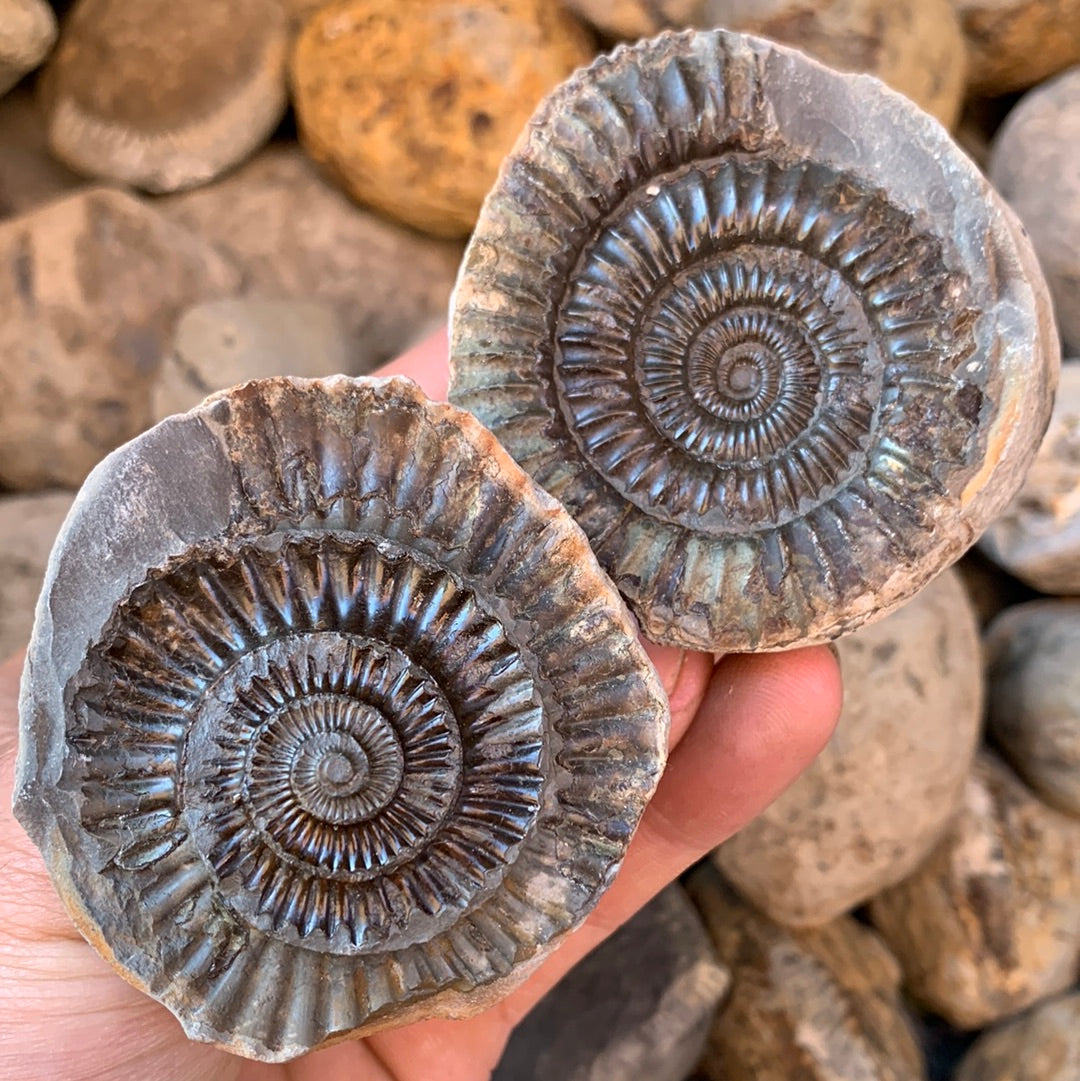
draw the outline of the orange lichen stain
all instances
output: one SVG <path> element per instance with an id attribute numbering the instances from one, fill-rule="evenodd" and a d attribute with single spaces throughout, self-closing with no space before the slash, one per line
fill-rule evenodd
<path id="1" fill-rule="evenodd" d="M 448 237 L 468 235 L 503 162 L 542 97 L 595 55 L 595 44 L 584 26 L 551 0 L 339 0 L 319 9 L 306 24 L 294 47 L 291 75 L 302 144 L 356 200 L 423 231 Z"/>

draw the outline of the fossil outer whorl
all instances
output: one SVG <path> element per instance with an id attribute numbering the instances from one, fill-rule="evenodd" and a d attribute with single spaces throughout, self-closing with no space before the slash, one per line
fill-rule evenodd
<path id="1" fill-rule="evenodd" d="M 428 401 L 408 380 L 325 380 L 278 379 L 246 384 L 164 422 L 108 458 L 88 479 L 52 555 L 24 679 L 17 807 L 78 925 L 126 977 L 173 1009 L 190 1035 L 254 1057 L 280 1061 L 347 1034 L 414 1019 L 476 1012 L 511 987 L 593 906 L 616 869 L 663 764 L 667 704 L 622 603 L 566 511 L 533 484 L 471 416 Z"/>
<path id="2" fill-rule="evenodd" d="M 793 51 L 754 38 L 718 31 L 670 35 L 616 50 L 564 84 L 541 105 L 490 193 L 465 258 L 453 305 L 451 399 L 476 414 L 537 480 L 572 511 L 651 638 L 704 650 L 772 649 L 830 639 L 898 605 L 969 546 L 1018 485 L 1047 420 L 1059 357 L 1043 278 L 1017 222 L 939 125 L 872 78 L 839 75 Z"/>

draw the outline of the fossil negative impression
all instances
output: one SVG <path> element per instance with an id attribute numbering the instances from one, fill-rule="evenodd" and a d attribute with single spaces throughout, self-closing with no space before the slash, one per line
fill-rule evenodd
<path id="1" fill-rule="evenodd" d="M 773 649 L 832 638 L 896 607 L 964 551 L 1016 490 L 1048 419 L 1059 349 L 1044 282 L 1016 219 L 937 123 L 872 78 L 836 74 L 796 52 L 753 38 L 718 31 L 668 35 L 614 52 L 571 78 L 543 103 L 505 164 L 467 250 L 453 305 L 451 399 L 478 416 L 532 475 L 572 511 L 651 639 L 703 649 Z"/>
<path id="2" fill-rule="evenodd" d="M 87 480 L 52 555 L 24 678 L 16 807 L 79 927 L 126 977 L 171 1008 L 190 1035 L 254 1057 L 281 1061 L 336 1038 L 426 1016 L 459 1016 L 483 1008 L 522 979 L 560 936 L 584 918 L 613 874 L 660 773 L 666 740 L 667 704 L 624 606 L 568 514 L 530 480 L 472 418 L 449 406 L 431 404 L 408 380 L 249 382 L 163 423 L 109 457 Z"/>

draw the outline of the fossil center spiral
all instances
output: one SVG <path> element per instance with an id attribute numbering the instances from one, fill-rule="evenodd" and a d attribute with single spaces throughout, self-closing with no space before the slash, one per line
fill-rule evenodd
<path id="1" fill-rule="evenodd" d="M 805 424 L 813 417 L 820 380 L 820 352 L 798 322 L 763 304 L 732 307 L 722 312 L 691 339 L 685 358 L 685 379 L 690 396 L 716 423 L 712 441 L 698 440 L 698 444 L 710 445 L 713 458 L 719 461 L 758 456 L 781 448 L 784 437 L 797 434 L 799 423 Z M 671 432 L 663 422 L 665 404 L 661 394 L 660 410 L 653 412 L 661 428 L 678 440 L 680 431 Z M 644 384 L 653 391 L 658 381 Z M 677 389 L 661 382 L 664 390 Z"/>
<path id="2" fill-rule="evenodd" d="M 395 793 L 402 779 L 405 758 L 390 722 L 378 709 L 344 696 L 312 695 L 298 701 L 280 714 L 264 732 L 256 748 L 256 761 L 264 774 L 273 770 L 277 761 L 288 770 L 288 784 L 297 801 L 309 814 L 328 822 L 343 823 L 359 821 L 380 810 Z"/>
<path id="3" fill-rule="evenodd" d="M 155 748 L 176 829 L 184 832 L 218 886 L 220 900 L 243 924 L 319 950 L 346 953 L 436 933 L 498 884 L 536 819 L 544 777 L 542 714 L 529 664 L 501 621 L 471 588 L 417 550 L 386 541 L 328 536 L 282 540 L 279 547 L 241 546 L 239 556 L 224 550 L 195 553 L 145 582 L 116 614 L 113 635 L 95 651 L 80 702 L 92 730 L 123 710 L 151 717 L 188 717 L 175 731 L 151 720 L 142 738 Z M 125 790 L 126 775 L 106 769 L 100 780 L 102 803 L 84 803 L 84 824 L 111 837 L 111 806 Z"/>
<path id="4" fill-rule="evenodd" d="M 775 357 L 764 353 L 761 349 L 749 343 L 741 343 L 734 346 L 719 358 L 716 372 L 718 390 L 722 396 L 736 403 L 752 401 L 759 393 L 771 374 L 771 370 L 775 365 Z"/>
<path id="5" fill-rule="evenodd" d="M 769 160 L 733 157 L 675 172 L 629 194 L 599 226 L 582 251 L 556 318 L 553 378 L 568 432 L 591 465 L 621 496 L 648 513 L 694 530 L 721 534 L 769 529 L 829 500 L 864 465 L 882 389 L 882 335 L 872 324 L 857 272 L 833 239 L 850 226 L 852 204 L 873 198 L 849 180 L 803 162 L 788 167 Z"/>

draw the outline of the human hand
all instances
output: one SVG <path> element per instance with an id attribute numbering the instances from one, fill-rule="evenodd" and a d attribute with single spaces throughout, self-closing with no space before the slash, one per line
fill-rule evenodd
<path id="1" fill-rule="evenodd" d="M 646 644 L 672 705 L 669 765 L 614 882 L 592 915 L 517 991 L 481 1015 L 463 1021 L 428 1021 L 336 1045 L 282 1066 L 254 1063 L 187 1039 L 170 1012 L 123 981 L 79 935 L 52 886 L 39 853 L 10 812 L 17 719 L 16 697 L 21 656 L 0 667 L 0 1077 L 29 1081 L 197 1081 L 431 1081 L 484 1081 L 496 1064 L 513 1026 L 571 967 L 685 869 L 759 813 L 810 763 L 830 734 L 841 704 L 838 667 L 829 650 L 821 646 L 787 653 L 723 657 Z M 446 398 L 446 337 L 441 333 L 378 373 L 411 375 L 433 398 Z"/>

